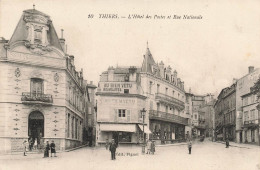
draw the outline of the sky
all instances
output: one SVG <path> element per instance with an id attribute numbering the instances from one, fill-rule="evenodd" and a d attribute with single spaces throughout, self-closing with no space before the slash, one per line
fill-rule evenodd
<path id="1" fill-rule="evenodd" d="M 97 84 L 98 83 L 100 74 L 110 66 L 141 66 L 147 46 L 147 41 L 150 50 L 156 62 L 164 61 L 165 67 L 169 65 L 178 72 L 178 76 L 185 82 L 185 88 L 187 92 L 190 87 L 193 93 L 203 95 L 211 92 L 217 96 L 221 89 L 231 85 L 233 78 L 240 78 L 248 73 L 248 66 L 260 67 L 260 50 L 259 46 L 260 42 L 260 9 L 259 11 L 260 1 L 256 0 L 249 1 L 235 0 L 200 0 L 196 1 L 180 0 L 165 0 L 161 1 L 141 0 L 126 1 L 122 0 L 41 0 L 0 0 L 0 36 L 6 39 L 10 39 L 17 24 L 22 14 L 23 10 L 32 9 L 34 3 L 36 9 L 49 15 L 59 37 L 61 33 L 60 29 L 64 29 L 64 35 L 68 49 L 68 53 L 75 56 L 76 71 L 83 67 L 84 78 Z M 162 19 L 154 18 L 155 15 L 168 17 L 176 15 L 180 16 L 187 15 L 202 16 L 202 19 Z M 117 15 L 117 19 L 103 19 L 99 18 L 99 14 L 112 14 Z M 149 16 L 153 19 L 127 19 L 134 14 Z M 88 17 L 93 14 L 93 18 Z"/>

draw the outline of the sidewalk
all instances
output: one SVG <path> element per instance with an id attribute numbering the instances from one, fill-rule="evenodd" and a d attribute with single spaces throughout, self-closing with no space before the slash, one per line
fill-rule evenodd
<path id="1" fill-rule="evenodd" d="M 233 142 L 229 142 L 229 146 L 234 147 L 242 148 L 251 149 L 260 149 L 260 146 L 248 144 L 238 143 Z M 216 143 L 219 143 L 226 144 L 224 141 L 216 141 Z"/>

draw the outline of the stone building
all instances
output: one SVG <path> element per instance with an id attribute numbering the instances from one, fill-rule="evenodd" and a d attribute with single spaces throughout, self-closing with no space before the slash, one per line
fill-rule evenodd
<path id="1" fill-rule="evenodd" d="M 221 92 L 218 97 L 218 100 L 215 105 L 216 116 L 215 116 L 217 120 L 216 121 L 217 125 L 216 126 L 217 137 L 224 140 L 225 140 L 227 136 L 230 139 L 228 140 L 235 141 L 236 139 L 236 85 L 237 85 L 235 81 L 230 87 L 224 88 Z"/>
<path id="2" fill-rule="evenodd" d="M 254 123 L 249 123 L 248 121 L 255 116 L 253 116 L 253 112 L 254 113 L 256 118 L 257 114 L 257 110 L 253 111 L 254 109 L 254 104 L 248 96 L 254 96 L 250 94 L 250 89 L 259 78 L 260 74 L 260 70 L 259 68 L 255 69 L 253 68 L 255 67 L 252 66 L 248 67 L 248 74 L 237 80 L 236 95 L 236 100 L 237 118 L 236 122 L 237 122 L 236 130 L 236 134 L 237 142 L 245 142 L 246 137 L 250 138 L 250 133 L 257 133 L 252 131 L 247 133 L 247 128 L 249 130 L 248 131 L 253 130 L 255 127 Z M 252 104 L 252 106 L 248 106 L 248 102 Z M 243 103 L 244 100 L 244 105 Z"/>
<path id="3" fill-rule="evenodd" d="M 1 80 L 0 84 L 2 88 L 0 90 L 0 145 L 2 146 L 0 152 L 8 152 L 21 151 L 23 141 L 30 139 L 33 141 L 37 140 L 39 148 L 43 146 L 44 142 L 53 140 L 55 141 L 57 150 L 63 150 L 81 145 L 82 141 L 82 131 L 84 115 L 84 101 L 83 74 L 82 69 L 79 73 L 75 70 L 74 57 L 66 54 L 65 45 L 65 40 L 62 35 L 59 39 L 49 16 L 35 9 L 24 10 L 20 19 L 10 40 L 1 39 L 0 44 L 0 66 L 1 70 L 0 74 Z"/>
<path id="4" fill-rule="evenodd" d="M 145 97 L 142 93 L 142 89 L 140 85 L 140 68 L 132 67 L 109 67 L 107 71 L 103 72 L 100 77 L 96 95 L 97 95 L 97 114 L 96 137 L 96 141 L 97 145 L 103 145 L 107 140 L 111 141 L 114 138 L 116 143 L 121 144 L 137 144 L 143 142 L 142 133 L 143 135 L 142 126 L 144 122 L 146 137 L 149 132 L 148 125 L 149 120 L 146 114 L 145 118 L 143 123 L 143 121 L 141 113 L 141 109 L 146 108 Z"/>
<path id="5" fill-rule="evenodd" d="M 163 62 L 156 64 L 148 47 L 141 67 L 129 67 L 125 68 L 119 67 L 115 68 L 111 67 L 106 71 L 101 74 L 97 95 L 98 95 L 97 104 L 97 127 L 99 128 L 97 131 L 97 143 L 104 143 L 106 139 L 114 138 L 120 143 L 138 143 L 142 142 L 143 127 L 142 126 L 143 122 L 141 110 L 144 108 L 146 111 L 144 122 L 145 139 L 150 133 L 149 138 L 154 140 L 158 143 L 171 143 L 177 140 L 185 140 L 185 130 L 186 133 L 191 131 L 188 125 L 189 113 L 185 111 L 185 96 L 184 83 L 177 75 L 177 71 L 172 72 L 172 68 L 169 66 L 165 68 Z"/>

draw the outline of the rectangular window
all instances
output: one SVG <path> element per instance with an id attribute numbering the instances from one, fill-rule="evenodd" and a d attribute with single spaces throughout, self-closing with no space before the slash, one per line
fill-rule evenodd
<path id="1" fill-rule="evenodd" d="M 37 96 L 39 96 L 43 94 L 43 80 L 41 79 L 36 78 L 32 78 L 31 81 L 31 91 L 32 95 Z"/>
<path id="2" fill-rule="evenodd" d="M 244 100 L 244 106 L 248 105 L 248 97 L 245 97 Z"/>
<path id="3" fill-rule="evenodd" d="M 250 120 L 255 120 L 255 109 L 253 110 L 251 110 L 250 113 Z"/>
<path id="4" fill-rule="evenodd" d="M 124 93 L 127 94 L 129 94 L 129 89 L 124 89 Z"/>
<path id="5" fill-rule="evenodd" d="M 253 104 L 255 101 L 255 96 L 253 94 L 251 97 L 251 103 Z"/>
<path id="6" fill-rule="evenodd" d="M 126 117 L 126 110 L 124 109 L 119 109 L 118 112 L 118 117 Z"/>
<path id="7" fill-rule="evenodd" d="M 160 84 L 157 84 L 157 93 L 160 93 Z"/>
<path id="8" fill-rule="evenodd" d="M 165 93 L 167 96 L 168 92 L 168 88 L 165 88 Z"/>
<path id="9" fill-rule="evenodd" d="M 152 81 L 150 81 L 149 86 L 149 92 L 151 95 L 152 89 Z"/>
<path id="10" fill-rule="evenodd" d="M 244 114 L 244 121 L 248 121 L 248 111 L 245 111 Z"/>

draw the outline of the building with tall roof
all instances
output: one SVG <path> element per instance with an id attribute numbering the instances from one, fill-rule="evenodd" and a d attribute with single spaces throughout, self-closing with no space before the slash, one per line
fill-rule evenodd
<path id="1" fill-rule="evenodd" d="M 82 143 L 82 133 L 85 110 L 85 103 L 83 83 L 83 71 L 76 71 L 74 63 L 74 56 L 69 56 L 66 51 L 65 46 L 65 40 L 62 35 L 58 37 L 52 22 L 51 17 L 35 9 L 24 10 L 20 19 L 10 40 L 0 39 L 0 66 L 1 70 L 0 75 L 1 79 L 0 100 L 0 145 L 5 147 L 0 147 L 0 152 L 9 153 L 23 150 L 22 146 L 23 140 L 37 141 L 38 148 L 42 148 L 47 140 L 51 141 L 54 140 L 56 145 L 56 150 L 63 150 L 81 145 Z"/>
<path id="2" fill-rule="evenodd" d="M 191 130 L 188 123 L 190 118 L 190 112 L 185 111 L 185 104 L 186 96 L 184 88 L 184 83 L 177 75 L 177 71 L 172 71 L 171 66 L 165 67 L 163 62 L 155 63 L 154 59 L 148 47 L 147 47 L 141 67 L 128 67 L 124 68 L 120 67 L 109 67 L 107 71 L 103 72 L 100 77 L 97 95 L 97 127 L 100 127 L 97 131 L 97 143 L 104 143 L 106 139 L 110 140 L 114 137 L 118 143 L 125 143 L 125 142 L 138 144 L 142 142 L 143 124 L 144 123 L 145 138 L 150 138 L 161 144 L 171 143 L 178 140 L 185 140 L 185 133 L 190 132 Z M 141 110 L 146 109 L 146 114 L 143 123 Z"/>

